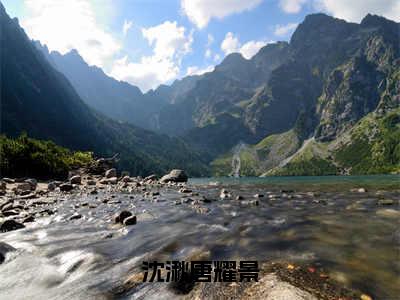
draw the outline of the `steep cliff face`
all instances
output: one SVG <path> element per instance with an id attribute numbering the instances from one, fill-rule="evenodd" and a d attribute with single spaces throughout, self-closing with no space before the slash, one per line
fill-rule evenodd
<path id="1" fill-rule="evenodd" d="M 294 33 L 289 46 L 288 60 L 272 71 L 268 82 L 245 103 L 244 123 L 256 140 L 266 136 L 279 136 L 295 127 L 299 141 L 293 142 L 299 154 L 295 155 L 290 151 L 283 155 L 272 155 L 264 157 L 250 155 L 253 166 L 257 165 L 251 174 L 276 174 L 299 175 L 314 174 L 359 173 L 363 171 L 373 173 L 384 169 L 371 164 L 366 168 L 351 167 L 346 162 L 350 154 L 343 149 L 365 148 L 365 153 L 371 153 L 382 145 L 393 148 L 391 141 L 397 137 L 396 126 L 386 128 L 380 123 L 399 108 L 400 44 L 400 24 L 377 16 L 367 15 L 360 24 L 353 24 L 320 14 L 307 16 Z M 367 144 L 361 141 L 368 138 L 371 131 L 366 130 L 364 118 L 372 113 L 371 117 L 387 138 L 380 139 L 376 136 Z M 214 170 L 218 171 L 217 165 L 223 169 L 232 157 L 228 152 L 214 161 Z M 352 143 L 336 144 L 349 134 L 358 141 Z M 385 170 L 395 170 L 398 163 L 385 160 L 382 166 L 388 166 Z M 335 151 L 326 151 L 326 142 L 336 143 Z M 337 155 L 342 158 L 335 161 L 336 153 L 347 153 L 347 155 Z M 277 157 L 285 162 L 284 166 L 276 162 Z M 314 137 L 312 143 L 308 143 L 310 137 Z M 258 148 L 256 144 L 247 149 Z M 276 147 L 282 142 L 277 142 Z"/>

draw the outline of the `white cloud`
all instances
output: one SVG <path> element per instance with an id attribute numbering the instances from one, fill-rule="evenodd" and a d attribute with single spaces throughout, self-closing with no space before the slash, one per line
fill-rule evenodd
<path id="1" fill-rule="evenodd" d="M 262 0 L 245 0 L 247 1 L 239 0 L 181 0 L 181 7 L 184 14 L 199 28 L 204 28 L 212 18 L 221 19 L 229 15 L 242 12 L 247 10 L 251 10 L 262 2 Z"/>
<path id="2" fill-rule="evenodd" d="M 221 44 L 221 50 L 227 55 L 234 52 L 239 52 L 240 48 L 240 43 L 238 38 L 234 36 L 235 35 L 231 32 L 228 32 L 225 37 Z"/>
<path id="3" fill-rule="evenodd" d="M 214 70 L 214 66 L 211 65 L 204 68 L 200 68 L 196 66 L 191 66 L 187 68 L 186 76 L 193 75 L 201 75 L 207 72 L 212 72 Z"/>
<path id="4" fill-rule="evenodd" d="M 297 28 L 298 24 L 296 23 L 289 23 L 285 25 L 276 25 L 274 32 L 275 35 L 278 36 L 286 36 L 290 33 L 292 32 Z"/>
<path id="5" fill-rule="evenodd" d="M 261 48 L 267 44 L 263 41 L 250 41 L 246 43 L 240 48 L 240 52 L 245 58 L 249 59 L 256 54 L 259 50 Z"/>
<path id="6" fill-rule="evenodd" d="M 124 20 L 123 28 L 122 31 L 124 36 L 126 36 L 131 27 L 132 27 L 133 23 L 132 21 Z"/>
<path id="7" fill-rule="evenodd" d="M 40 40 L 42 44 L 46 44 L 51 51 L 56 50 L 63 54 L 73 49 L 77 49 L 83 58 L 91 65 L 96 65 L 102 67 L 120 50 L 121 44 L 111 34 L 106 31 L 96 18 L 95 12 L 89 0 L 73 0 L 65 1 L 43 0 L 27 0 L 23 3 L 27 12 L 27 16 L 21 19 L 21 24 L 26 31 L 30 38 Z"/>
<path id="8" fill-rule="evenodd" d="M 308 0 L 280 0 L 279 3 L 279 5 L 284 12 L 293 14 L 297 13 L 301 11 L 302 7 L 307 1 Z"/>
<path id="9" fill-rule="evenodd" d="M 319 10 L 320 8 L 331 14 L 335 17 L 347 20 L 353 22 L 360 22 L 368 13 L 380 15 L 395 21 L 400 22 L 400 0 L 354 0 L 350 1 L 344 0 L 318 0 L 317 2 Z"/>
<path id="10" fill-rule="evenodd" d="M 219 54 L 215 54 L 214 57 L 214 62 L 216 62 L 220 61 L 221 57 Z"/>
<path id="11" fill-rule="evenodd" d="M 127 56 L 115 62 L 111 71 L 110 75 L 120 80 L 124 80 L 130 83 L 138 86 L 144 91 L 156 88 L 159 84 L 167 82 L 174 79 L 179 75 L 182 57 L 192 51 L 191 47 L 193 40 L 193 31 L 187 34 L 184 26 L 178 26 L 176 22 L 167 21 L 159 25 L 148 28 L 142 28 L 142 34 L 149 44 L 153 48 L 152 55 L 142 57 L 139 62 L 130 62 Z"/>
<path id="12" fill-rule="evenodd" d="M 221 44 L 221 50 L 227 55 L 231 53 L 238 52 L 242 54 L 246 59 L 249 59 L 258 52 L 260 48 L 261 48 L 267 44 L 265 41 L 255 41 L 253 40 L 249 41 L 242 45 L 241 44 L 238 37 L 235 36 L 232 32 L 228 32 L 225 37 Z"/>

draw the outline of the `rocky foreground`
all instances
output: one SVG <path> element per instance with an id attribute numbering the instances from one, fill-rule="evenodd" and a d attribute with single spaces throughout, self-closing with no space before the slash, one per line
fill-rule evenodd
<path id="1" fill-rule="evenodd" d="M 225 188 L 220 190 L 219 199 L 215 199 L 194 189 L 186 184 L 188 178 L 183 170 L 173 170 L 162 178 L 152 175 L 145 178 L 129 176 L 125 173 L 118 177 L 116 169 L 112 168 L 94 174 L 86 170 L 72 171 L 67 181 L 38 182 L 34 179 L 20 179 L 2 178 L 0 186 L 0 212 L 0 232 L 6 232 L 22 229 L 42 218 L 57 214 L 61 204 L 71 200 L 71 208 L 66 224 L 91 216 L 90 212 L 100 206 L 115 207 L 116 214 L 107 216 L 116 232 L 122 228 L 134 226 L 143 219 L 151 218 L 151 213 L 147 212 L 137 215 L 131 210 L 119 209 L 121 201 L 116 195 L 123 193 L 129 201 L 145 201 L 153 203 L 167 201 L 163 196 L 165 192 L 173 196 L 174 205 L 183 205 L 191 208 L 197 214 L 206 214 L 210 212 L 209 204 L 217 200 L 229 200 L 237 202 L 244 207 L 257 207 L 263 199 L 274 202 L 278 199 L 307 199 L 318 205 L 326 205 L 325 200 L 318 199 L 318 194 L 314 192 L 295 193 L 289 190 L 265 194 L 255 194 L 251 197 L 234 194 Z M 366 294 L 349 290 L 341 286 L 324 271 L 313 266 L 295 264 L 288 262 L 262 264 L 259 283 L 223 283 L 209 284 L 189 283 L 169 285 L 169 291 L 184 298 L 197 299 L 215 298 L 256 299 L 358 299 L 367 300 L 372 298 Z M 111 298 L 134 293 L 142 284 L 142 273 L 137 270 L 125 277 L 109 294 Z M 389 207 L 397 204 L 396 200 L 381 198 L 376 203 L 380 208 L 376 214 L 391 218 L 398 218 L 400 212 Z M 16 250 L 11 245 L 0 243 L 0 262 L 7 262 L 7 254 Z M 208 259 L 207 250 L 192 254 L 186 259 Z M 364 188 L 353 189 L 352 193 L 363 194 L 367 192 Z M 356 204 L 345 208 L 349 210 L 359 209 Z M 85 201 L 90 195 L 95 201 Z M 87 212 L 87 217 L 82 212 L 82 208 Z M 112 238 L 112 233 L 103 238 Z"/>

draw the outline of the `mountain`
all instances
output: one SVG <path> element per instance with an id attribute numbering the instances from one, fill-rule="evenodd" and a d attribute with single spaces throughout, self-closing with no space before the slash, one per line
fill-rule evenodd
<path id="1" fill-rule="evenodd" d="M 289 44 L 288 59 L 271 72 L 270 78 L 265 86 L 247 101 L 240 118 L 245 126 L 256 136 L 257 142 L 242 148 L 240 155 L 234 148 L 215 159 L 212 164 L 216 174 L 225 173 L 231 169 L 231 160 L 237 155 L 241 156 L 244 174 L 259 175 L 306 175 L 383 173 L 400 171 L 399 147 L 400 95 L 399 77 L 400 67 L 400 24 L 378 16 L 367 15 L 360 24 L 350 23 L 321 14 L 308 15 L 294 33 Z"/>
<path id="2" fill-rule="evenodd" d="M 17 19 L 10 19 L 2 5 L 0 3 L 1 43 L 1 133 L 10 136 L 16 136 L 24 132 L 35 138 L 52 140 L 58 144 L 74 149 L 94 151 L 98 155 L 110 155 L 114 153 L 121 153 L 120 167 L 139 175 L 146 175 L 152 173 L 160 174 L 177 167 L 184 168 L 193 176 L 207 174 L 207 167 L 202 163 L 202 158 L 181 140 L 158 134 L 120 122 L 114 121 L 91 109 L 83 102 L 67 78 L 53 67 L 44 56 L 29 39 L 19 25 Z M 136 89 L 128 87 L 132 92 Z"/>
<path id="3" fill-rule="evenodd" d="M 49 52 L 48 48 L 39 42 L 35 42 L 36 47 L 42 52 L 47 59 L 55 68 L 66 76 L 80 97 L 88 106 L 113 119 L 126 122 L 145 128 L 151 128 L 155 127 L 153 115 L 160 110 L 161 107 L 167 104 L 168 97 L 162 97 L 152 93 L 145 95 L 137 87 L 115 79 L 106 75 L 103 70 L 95 66 L 89 66 L 83 59 L 75 49 L 63 55 L 56 51 Z"/>

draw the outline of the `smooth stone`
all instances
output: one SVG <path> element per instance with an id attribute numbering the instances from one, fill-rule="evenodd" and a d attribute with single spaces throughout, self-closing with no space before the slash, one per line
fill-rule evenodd
<path id="1" fill-rule="evenodd" d="M 131 216 L 130 216 L 124 219 L 123 222 L 123 223 L 125 226 L 134 225 L 137 223 L 137 217 L 133 215 Z"/>
<path id="2" fill-rule="evenodd" d="M 37 185 L 37 180 L 32 178 L 28 179 L 27 178 L 24 182 L 28 183 L 30 186 L 32 191 L 36 189 Z"/>
<path id="3" fill-rule="evenodd" d="M 118 214 L 114 216 L 114 223 L 119 223 L 123 224 L 124 220 L 129 217 L 132 216 L 132 213 L 128 211 L 124 210 L 125 211 L 122 211 Z"/>
<path id="4" fill-rule="evenodd" d="M 64 183 L 59 186 L 60 187 L 60 191 L 67 192 L 72 190 L 73 189 L 73 185 L 69 183 Z"/>
<path id="5" fill-rule="evenodd" d="M 76 184 L 80 185 L 81 183 L 81 176 L 79 175 L 74 175 L 76 176 L 72 176 L 70 179 L 70 183 L 72 184 Z"/>
<path id="6" fill-rule="evenodd" d="M 377 204 L 380 205 L 391 205 L 395 204 L 395 201 L 391 199 L 382 199 L 378 200 Z"/>
<path id="7" fill-rule="evenodd" d="M 167 174 L 163 176 L 160 180 L 160 182 L 164 183 L 171 182 L 187 182 L 188 178 L 188 177 L 185 172 L 185 171 L 177 169 L 173 169 L 175 170 L 171 170 L 170 173 Z"/>
<path id="8" fill-rule="evenodd" d="M 74 213 L 69 219 L 70 220 L 74 220 L 83 218 L 82 217 L 82 215 L 78 213 Z"/>

